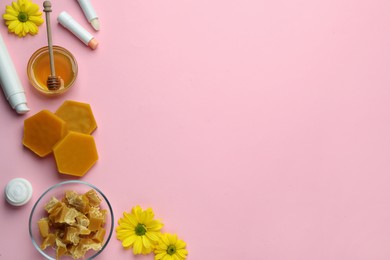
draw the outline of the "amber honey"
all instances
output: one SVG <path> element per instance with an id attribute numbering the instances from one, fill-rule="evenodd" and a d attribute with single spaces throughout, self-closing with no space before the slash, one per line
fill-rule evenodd
<path id="1" fill-rule="evenodd" d="M 57 90 L 49 90 L 47 86 L 47 78 L 51 75 L 49 53 L 48 48 L 44 47 L 38 50 L 34 53 L 30 59 L 27 67 L 27 71 L 30 82 L 37 90 L 44 94 L 49 95 L 57 95 L 62 93 L 68 90 L 73 85 L 76 78 L 78 70 L 76 61 L 72 54 L 67 50 L 59 46 L 53 46 L 54 62 L 55 66 L 55 70 L 56 76 L 59 76 L 63 81 L 60 88 Z"/>

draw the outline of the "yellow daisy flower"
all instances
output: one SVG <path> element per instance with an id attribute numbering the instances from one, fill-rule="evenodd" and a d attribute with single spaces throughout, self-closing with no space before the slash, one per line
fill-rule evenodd
<path id="1" fill-rule="evenodd" d="M 14 33 L 20 37 L 24 37 L 28 34 L 34 35 L 38 33 L 38 26 L 42 24 L 44 21 L 42 18 L 42 12 L 40 12 L 38 5 L 29 0 L 17 0 L 17 2 L 12 2 L 12 6 L 6 6 L 6 10 L 2 17 L 5 21 L 5 23 L 8 27 L 8 32 Z"/>
<path id="2" fill-rule="evenodd" d="M 187 258 L 188 252 L 185 248 L 186 244 L 183 240 L 179 239 L 178 238 L 176 234 L 173 234 L 165 233 L 160 236 L 160 239 L 157 244 L 154 253 L 155 251 L 155 260 L 183 260 Z"/>
<path id="3" fill-rule="evenodd" d="M 117 238 L 122 241 L 123 247 L 128 248 L 133 247 L 133 254 L 147 254 L 153 251 L 155 245 L 159 239 L 160 231 L 163 225 L 160 221 L 154 219 L 154 214 L 151 208 L 144 210 L 139 206 L 135 206 L 137 207 L 132 208 L 131 213 L 123 212 L 123 218 L 119 218 L 118 225 L 116 231 Z"/>

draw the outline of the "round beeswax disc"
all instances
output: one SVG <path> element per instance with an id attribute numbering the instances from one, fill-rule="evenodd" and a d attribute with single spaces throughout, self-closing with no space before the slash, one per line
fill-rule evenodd
<path id="1" fill-rule="evenodd" d="M 27 180 L 22 178 L 15 178 L 10 181 L 7 185 L 5 189 L 5 197 L 8 203 L 15 206 L 21 206 L 25 204 L 31 199 L 33 191 L 31 183 Z"/>

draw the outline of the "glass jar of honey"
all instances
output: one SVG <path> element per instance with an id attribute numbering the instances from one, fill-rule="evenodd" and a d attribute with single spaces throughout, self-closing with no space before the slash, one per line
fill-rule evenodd
<path id="1" fill-rule="evenodd" d="M 55 96 L 66 92 L 73 86 L 78 74 L 78 67 L 77 62 L 74 56 L 66 49 L 60 46 L 53 46 L 53 52 L 56 75 L 61 78 L 61 87 L 55 90 L 50 90 L 47 86 L 47 78 L 51 75 L 50 66 L 49 50 L 47 46 L 46 46 L 39 49 L 35 52 L 33 54 L 29 60 L 27 67 L 28 78 L 32 86 L 41 93 L 48 96 Z"/>

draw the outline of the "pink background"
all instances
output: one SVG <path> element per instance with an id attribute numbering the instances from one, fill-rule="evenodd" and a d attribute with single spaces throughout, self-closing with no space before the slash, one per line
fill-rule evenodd
<path id="1" fill-rule="evenodd" d="M 1 24 L 0 29 L 24 86 L 31 111 L 25 116 L 16 115 L 2 96 L 0 104 L 0 183 L 3 188 L 12 177 L 28 178 L 34 186 L 33 200 L 21 208 L 10 207 L 4 200 L 0 208 L 0 259 L 8 260 L 41 259 L 30 241 L 28 233 L 28 217 L 34 202 L 46 188 L 67 178 L 57 173 L 53 158 L 41 159 L 22 146 L 23 120 L 43 109 L 54 111 L 67 99 L 90 103 L 98 123 L 98 129 L 94 134 L 100 158 L 96 165 L 82 178 L 103 190 L 111 201 L 116 220 L 136 205 L 153 208 L 157 217 L 165 223 L 164 231 L 176 233 L 188 243 L 189 260 L 237 259 L 258 260 L 390 260 L 390 119 L 390 0 L 240 0 L 142 0 L 92 1 L 101 21 L 102 31 L 94 32 L 85 19 L 76 1 L 53 0 L 53 42 L 71 51 L 79 62 L 79 75 L 75 87 L 65 95 L 52 99 L 41 96 L 32 89 L 27 80 L 26 64 L 33 52 L 46 44 L 45 24 L 37 36 L 20 39 L 7 33 L 6 27 Z M 97 50 L 92 51 L 58 24 L 54 19 L 64 9 L 95 35 L 100 44 Z M 135 257 L 123 248 L 114 236 L 99 259 L 127 259 L 152 260 L 152 255 Z M 12 0 L 1 1 L 1 13 Z"/>

